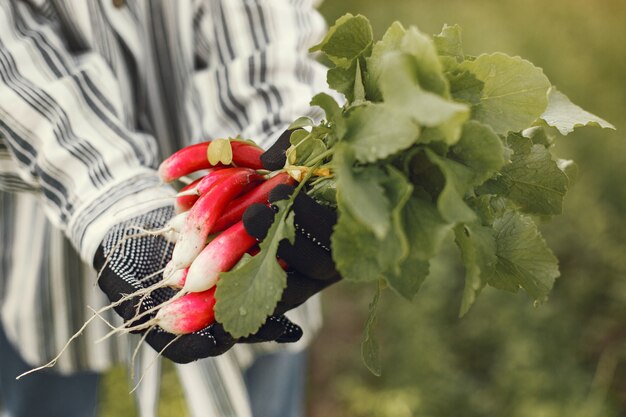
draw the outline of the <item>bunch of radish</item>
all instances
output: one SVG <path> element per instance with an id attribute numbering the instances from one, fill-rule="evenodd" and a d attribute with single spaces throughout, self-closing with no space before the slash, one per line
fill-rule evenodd
<path id="1" fill-rule="evenodd" d="M 150 286 L 126 295 L 95 312 L 67 342 L 57 355 L 48 363 L 23 373 L 18 378 L 53 366 L 68 347 L 95 318 L 102 318 L 101 313 L 130 300 L 137 300 L 135 317 L 118 328 L 107 322 L 112 329 L 103 339 L 115 334 L 146 330 L 133 355 L 133 363 L 139 347 L 152 328 L 158 327 L 177 336 L 161 352 L 183 335 L 198 331 L 215 322 L 215 286 L 221 273 L 228 271 L 246 254 L 253 256 L 259 253 L 258 241 L 246 232 L 242 220 L 243 214 L 249 206 L 256 203 L 267 204 L 269 193 L 275 187 L 282 184 L 295 184 L 293 178 L 285 170 L 270 172 L 264 169 L 260 158 L 264 151 L 252 142 L 229 139 L 218 139 L 213 141 L 195 144 L 182 149 L 163 161 L 159 168 L 159 176 L 165 184 L 187 179 L 192 175 L 199 177 L 183 187 L 177 195 L 174 204 L 177 214 L 161 230 L 147 230 L 126 236 L 117 245 L 123 245 L 127 240 L 147 235 L 159 235 L 175 244 L 171 260 L 164 269 L 157 272 L 163 274 L 163 279 Z M 167 301 L 151 308 L 140 310 L 145 299 L 159 289 L 169 289 L 177 292 Z M 141 319 L 149 315 L 155 315 L 144 323 Z M 286 269 L 287 265 L 280 259 L 281 268 Z M 142 281 L 151 277 L 136 277 Z"/>
<path id="2" fill-rule="evenodd" d="M 214 322 L 215 285 L 221 273 L 230 270 L 246 253 L 253 254 L 258 252 L 257 240 L 247 233 L 242 222 L 243 213 L 253 203 L 267 203 L 269 192 L 279 184 L 293 184 L 293 180 L 285 171 L 270 175 L 263 168 L 260 158 L 263 150 L 251 142 L 219 139 L 189 146 L 178 151 L 162 162 L 159 169 L 159 176 L 165 182 L 169 183 L 194 174 L 201 176 L 182 188 L 176 198 L 175 206 L 177 214 L 164 229 L 167 238 L 175 243 L 172 257 L 163 272 L 163 280 L 147 290 L 168 286 L 179 291 L 170 300 L 138 316 L 157 310 L 156 316 L 139 326 L 145 328 L 157 325 L 168 332 L 179 335 L 198 331 Z"/>

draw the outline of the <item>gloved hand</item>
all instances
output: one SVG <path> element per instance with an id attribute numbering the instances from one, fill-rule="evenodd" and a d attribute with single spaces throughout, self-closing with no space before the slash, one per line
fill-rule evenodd
<path id="1" fill-rule="evenodd" d="M 98 284 L 112 302 L 119 300 L 123 296 L 148 287 L 162 279 L 161 271 L 171 257 L 173 244 L 169 243 L 161 236 L 126 237 L 141 233 L 138 229 L 151 230 L 161 229 L 174 214 L 173 207 L 157 209 L 123 223 L 112 229 L 106 236 L 94 258 L 94 266 L 99 273 Z M 164 356 L 178 363 L 187 363 L 201 358 L 220 355 L 238 343 L 252 343 L 268 341 L 283 343 L 296 342 L 302 335 L 302 330 L 283 316 L 271 316 L 256 334 L 243 338 L 235 339 L 224 330 L 221 324 L 216 322 L 199 331 L 182 336 L 163 351 Z M 159 288 L 143 298 L 139 311 L 145 311 L 169 299 L 175 294 L 174 290 L 167 288 Z M 156 327 L 149 330 L 146 340 L 157 352 L 163 350 L 176 336 Z M 114 309 L 127 322 L 134 319 L 137 309 L 136 304 L 142 296 L 138 296 L 118 305 Z M 152 314 L 131 323 L 135 325 L 144 322 L 151 318 Z"/>
<path id="2" fill-rule="evenodd" d="M 293 246 L 287 240 L 280 242 L 277 255 L 289 265 L 286 288 L 273 314 L 281 314 L 300 305 L 312 296 L 342 279 L 332 260 L 330 240 L 333 228 L 337 221 L 337 216 L 335 211 L 318 203 L 301 190 L 293 203 L 294 219 L 297 233 Z M 266 205 L 256 204 L 249 207 L 244 214 L 243 220 L 247 233 L 261 241 L 264 239 L 274 219 L 275 211 Z M 285 152 L 290 145 L 289 138 L 292 132 L 288 130 L 260 157 L 265 168 L 269 170 L 277 170 L 284 167 L 286 159 Z M 269 194 L 269 203 L 289 198 L 294 188 L 287 185 L 279 185 Z"/>

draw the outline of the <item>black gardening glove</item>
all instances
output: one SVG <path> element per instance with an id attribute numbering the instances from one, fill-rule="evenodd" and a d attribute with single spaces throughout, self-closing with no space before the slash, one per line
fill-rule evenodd
<path id="1" fill-rule="evenodd" d="M 341 276 L 337 271 L 331 255 L 330 240 L 333 228 L 337 221 L 337 216 L 335 211 L 318 203 L 301 191 L 295 199 L 293 206 L 296 235 L 294 245 L 285 240 L 280 243 L 277 254 L 289 265 L 286 287 L 274 313 L 281 314 L 300 305 L 312 296 L 340 280 Z M 275 211 L 266 205 L 256 204 L 248 208 L 244 214 L 243 221 L 248 233 L 260 240 L 264 239 L 274 219 Z M 285 167 L 285 152 L 290 145 L 289 140 L 292 131 L 286 131 L 269 150 L 260 157 L 267 170 L 276 170 Z M 269 194 L 269 203 L 289 198 L 294 188 L 287 185 L 279 185 Z"/>
<path id="2" fill-rule="evenodd" d="M 119 300 L 122 296 L 147 287 L 162 279 L 162 274 L 156 273 L 162 270 L 171 257 L 174 244 L 168 242 L 161 236 L 143 236 L 122 240 L 126 236 L 142 233 L 139 229 L 154 230 L 161 229 L 174 214 L 174 210 L 169 207 L 154 210 L 117 226 L 106 235 L 94 258 L 94 265 L 99 274 L 98 284 L 112 302 Z M 235 339 L 226 332 L 221 324 L 216 322 L 202 330 L 182 336 L 163 351 L 164 356 L 178 363 L 187 363 L 201 358 L 220 355 L 238 343 L 252 343 L 270 341 L 282 343 L 295 342 L 302 336 L 302 330 L 283 316 L 271 316 L 256 334 L 243 338 Z M 162 351 L 176 336 L 156 327 L 150 330 L 145 340 L 157 351 Z M 161 288 L 150 293 L 141 303 L 140 311 L 145 311 L 169 299 L 176 293 L 173 289 Z M 132 321 L 136 314 L 139 295 L 113 308 L 127 322 Z M 134 326 L 150 319 L 155 314 L 151 314 L 130 324 Z"/>

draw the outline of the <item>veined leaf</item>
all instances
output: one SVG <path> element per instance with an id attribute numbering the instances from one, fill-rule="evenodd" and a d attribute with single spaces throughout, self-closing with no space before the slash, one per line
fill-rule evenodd
<path id="1" fill-rule="evenodd" d="M 502 176 L 500 181 L 507 186 L 506 196 L 519 205 L 522 210 L 531 214 L 555 215 L 561 213 L 563 200 L 568 188 L 568 177 L 552 159 L 550 152 L 542 145 L 533 145 L 531 140 L 517 135 L 509 135 L 508 139 L 509 143 L 514 150 L 511 163 L 506 165 L 502 169 Z"/>
<path id="2" fill-rule="evenodd" d="M 484 82 L 480 80 L 473 74 L 469 71 L 465 70 L 462 71 L 456 70 L 447 74 L 449 81 L 451 94 L 454 99 L 460 101 L 473 105 L 478 105 L 481 99 L 484 86 Z M 458 66 L 454 64 L 456 68 Z"/>
<path id="3" fill-rule="evenodd" d="M 411 193 L 412 188 L 402 174 L 391 168 L 388 174 L 378 171 L 376 180 L 379 187 L 384 190 L 383 196 L 390 206 L 387 212 L 389 227 L 384 235 L 378 236 L 368 227 L 364 227 L 353 215 L 351 210 L 348 206 L 351 202 L 348 196 L 344 195 L 339 187 L 337 196 L 338 208 L 338 222 L 334 229 L 332 237 L 333 257 L 338 269 L 346 280 L 369 281 L 383 278 L 390 274 L 399 275 L 399 265 L 408 255 L 408 246 L 401 219 L 401 215 L 403 207 Z"/>
<path id="4" fill-rule="evenodd" d="M 505 163 L 504 154 L 504 148 L 501 140 L 490 127 L 475 121 L 469 121 L 463 126 L 463 130 L 459 141 L 450 148 L 450 157 L 468 167 L 472 170 L 473 174 L 471 181 L 472 185 L 479 185 L 499 171 Z"/>
<path id="5" fill-rule="evenodd" d="M 586 111 L 571 102 L 567 96 L 559 91 L 553 86 L 549 92 L 547 108 L 541 116 L 547 125 L 557 128 L 561 134 L 566 135 L 570 133 L 577 127 L 590 126 L 598 126 L 602 128 L 616 129 L 613 125 L 605 120 Z"/>
<path id="6" fill-rule="evenodd" d="M 462 48 L 461 29 L 459 25 L 454 25 L 450 26 L 446 24 L 439 35 L 432 36 L 439 55 L 450 56 L 459 59 L 463 59 L 464 56 Z"/>
<path id="7" fill-rule="evenodd" d="M 460 249 L 466 272 L 465 275 L 465 284 L 460 311 L 460 317 L 464 316 L 468 311 L 486 284 L 488 279 L 495 274 L 496 262 L 497 262 L 496 251 L 496 242 L 491 228 L 483 226 L 477 222 L 461 225 L 455 227 L 455 241 Z"/>
<path id="8" fill-rule="evenodd" d="M 444 140 L 450 144 L 454 143 L 458 140 L 463 123 L 470 117 L 470 107 L 464 104 L 451 101 L 439 95 L 423 90 L 418 82 L 419 77 L 418 70 L 419 65 L 412 56 L 404 53 L 387 53 L 384 58 L 384 65 L 379 84 L 386 104 L 393 107 L 395 112 L 409 117 L 421 126 L 436 128 L 440 131 Z"/>
<path id="9" fill-rule="evenodd" d="M 416 141 L 419 134 L 419 128 L 410 118 L 398 113 L 395 109 L 385 104 L 376 103 L 355 108 L 349 114 L 346 121 L 347 130 L 343 138 L 344 143 L 349 144 L 358 162 L 374 162 L 387 157 L 412 145 Z M 388 122 L 393 119 L 393 123 Z"/>
<path id="10" fill-rule="evenodd" d="M 426 148 L 426 154 L 429 160 L 439 168 L 444 176 L 445 180 L 445 184 L 437 199 L 437 206 L 440 213 L 444 220 L 449 223 L 466 223 L 475 220 L 476 216 L 473 210 L 464 202 L 464 196 L 468 189 L 473 174 L 468 168 L 454 161 L 440 156 Z"/>
<path id="11" fill-rule="evenodd" d="M 379 79 L 382 73 L 383 65 L 383 57 L 387 52 L 399 50 L 402 39 L 406 32 L 402 24 L 396 21 L 392 23 L 383 36 L 381 40 L 376 42 L 373 47 L 371 55 L 366 59 L 367 67 L 367 74 L 365 82 L 367 97 L 373 101 L 382 101 L 382 95 L 379 86 Z"/>
<path id="12" fill-rule="evenodd" d="M 559 274 L 558 267 L 558 261 L 549 248 L 531 218 L 514 212 L 507 212 L 501 217 L 495 220 L 493 226 L 495 235 L 497 261 L 495 274 L 488 278 L 488 282 L 491 286 L 511 291 L 517 291 L 521 286 L 533 299 L 541 301 L 547 296 Z"/>
<path id="13" fill-rule="evenodd" d="M 364 228 L 373 232 L 378 239 L 383 239 L 391 226 L 391 205 L 380 183 L 384 180 L 384 173 L 378 167 L 364 167 L 357 171 L 353 169 L 354 159 L 349 148 L 338 145 L 333 160 L 333 167 L 337 180 L 337 196 L 341 206 Z"/>
<path id="14" fill-rule="evenodd" d="M 438 252 L 445 237 L 453 229 L 453 224 L 446 222 L 441 216 L 435 204 L 427 200 L 421 198 L 414 195 L 408 201 L 404 207 L 403 214 L 403 221 L 406 235 L 410 242 L 410 252 L 418 259 L 426 261 L 434 257 Z"/>
<path id="15" fill-rule="evenodd" d="M 367 52 L 371 47 L 373 40 L 373 35 L 371 26 L 367 18 L 361 15 L 354 16 L 350 14 L 346 14 L 338 19 L 332 27 L 331 26 L 325 37 L 319 44 L 310 48 L 310 52 L 321 51 L 337 66 L 343 68 L 348 68 L 354 59 L 362 55 L 368 55 Z"/>
<path id="16" fill-rule="evenodd" d="M 429 273 L 429 261 L 438 251 L 442 242 L 453 226 L 444 222 L 434 204 L 428 201 L 413 195 L 405 204 L 402 211 L 402 225 L 408 245 L 408 255 L 400 262 L 397 274 L 389 273 L 385 275 L 388 284 L 395 292 L 410 301 L 414 298 Z"/>
<path id="17" fill-rule="evenodd" d="M 287 239 L 293 243 L 295 236 L 295 228 L 293 224 L 293 215 L 289 212 L 291 199 L 274 203 L 279 209 L 274 222 L 268 231 L 266 238 L 260 244 L 261 251 L 257 255 L 243 259 L 233 270 L 221 273 L 217 285 L 215 311 L 215 317 L 233 337 L 244 337 L 257 331 L 274 310 L 287 283 L 286 273 L 277 262 L 276 254 L 280 241 Z"/>
<path id="18" fill-rule="evenodd" d="M 519 131 L 529 126 L 542 115 L 548 105 L 547 94 L 551 84 L 541 69 L 536 67 L 528 61 L 518 57 L 511 57 L 502 53 L 482 54 L 472 61 L 464 61 L 459 68 L 468 70 L 484 83 L 480 101 L 473 109 L 473 118 L 492 127 L 499 134 Z"/>
<path id="19" fill-rule="evenodd" d="M 423 89 L 445 98 L 449 98 L 449 86 L 443 71 L 443 67 L 440 60 L 433 40 L 428 36 L 420 31 L 415 27 L 410 27 L 402 39 L 400 47 L 402 52 L 413 57 L 416 63 L 417 76 L 419 84 Z"/>

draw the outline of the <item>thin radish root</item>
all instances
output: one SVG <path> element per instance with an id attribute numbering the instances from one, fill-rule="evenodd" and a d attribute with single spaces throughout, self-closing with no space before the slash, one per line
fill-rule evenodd
<path id="1" fill-rule="evenodd" d="M 66 343 L 58 354 L 50 361 L 46 364 L 32 369 L 21 374 L 16 377 L 16 380 L 18 380 L 25 376 L 44 369 L 53 367 L 61 356 L 67 349 L 70 345 L 72 341 L 79 337 L 85 329 L 95 318 L 99 318 L 101 316 L 99 314 L 95 314 L 85 322 L 81 327 Z"/>
<path id="2" fill-rule="evenodd" d="M 157 320 L 153 318 L 143 323 L 129 327 L 129 324 L 137 321 L 172 303 L 187 294 L 187 293 L 181 290 L 168 300 L 152 307 L 134 316 L 121 325 L 112 330 L 95 342 L 98 343 L 114 335 L 126 334 L 147 329 L 157 324 Z"/>
<path id="3" fill-rule="evenodd" d="M 150 331 L 146 331 L 142 336 L 138 342 L 137 345 L 133 351 L 131 358 L 130 366 L 131 372 L 130 376 L 131 380 L 135 380 L 135 368 L 136 358 L 143 343 L 146 339 Z"/>
<path id="4" fill-rule="evenodd" d="M 147 371 L 152 367 L 158 358 L 162 356 L 163 352 L 170 346 L 174 343 L 179 340 L 182 335 L 178 335 L 164 346 L 158 353 L 150 362 L 148 366 L 144 369 L 138 381 L 134 387 L 129 393 L 130 394 L 137 390 L 139 386 L 143 380 L 145 376 Z M 148 334 L 150 330 L 145 332 Z M 133 373 L 134 375 L 134 370 Z"/>

